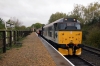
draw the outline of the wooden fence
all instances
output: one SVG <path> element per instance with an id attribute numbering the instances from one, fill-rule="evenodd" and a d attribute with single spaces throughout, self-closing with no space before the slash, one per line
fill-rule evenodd
<path id="1" fill-rule="evenodd" d="M 10 31 L 0 30 L 0 47 L 2 50 L 4 54 L 6 51 L 6 47 L 12 47 L 12 44 L 17 44 L 17 43 L 21 38 L 25 37 L 31 33 L 33 31 L 16 31 L 8 30 Z"/>

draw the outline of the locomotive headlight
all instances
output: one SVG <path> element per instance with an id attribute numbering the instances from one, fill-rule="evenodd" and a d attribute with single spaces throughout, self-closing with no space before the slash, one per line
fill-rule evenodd
<path id="1" fill-rule="evenodd" d="M 75 21 L 77 19 L 72 19 Z"/>

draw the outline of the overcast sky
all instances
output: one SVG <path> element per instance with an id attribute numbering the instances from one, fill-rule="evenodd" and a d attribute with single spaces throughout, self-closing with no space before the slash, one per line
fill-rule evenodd
<path id="1" fill-rule="evenodd" d="M 90 3 L 96 2 L 100 2 L 100 0 L 0 0 L 0 19 L 1 17 L 4 21 L 5 19 L 5 23 L 8 19 L 18 19 L 21 23 L 22 21 L 22 24 L 28 27 L 29 26 L 30 26 L 35 23 L 39 22 L 43 24 L 47 24 L 50 17 L 53 13 L 60 12 L 64 13 L 68 14 L 67 13 L 72 11 L 74 7 L 75 4 L 80 4 L 86 6 Z"/>

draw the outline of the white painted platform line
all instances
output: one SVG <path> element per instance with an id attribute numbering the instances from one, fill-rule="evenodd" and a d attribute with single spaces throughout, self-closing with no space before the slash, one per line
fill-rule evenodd
<path id="1" fill-rule="evenodd" d="M 58 51 L 50 44 L 45 40 L 41 37 L 44 41 L 45 41 L 56 51 L 67 61 L 73 66 L 76 66 L 72 63 L 66 58 Z"/>

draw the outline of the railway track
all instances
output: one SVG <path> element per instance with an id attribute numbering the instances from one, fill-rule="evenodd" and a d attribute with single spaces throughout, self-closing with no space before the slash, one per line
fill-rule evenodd
<path id="1" fill-rule="evenodd" d="M 100 51 L 97 49 L 92 48 L 94 49 L 90 48 L 92 47 L 84 46 L 82 53 L 82 55 L 80 56 L 66 56 L 66 58 L 76 66 L 100 66 L 100 61 L 99 63 L 100 59 L 100 53 L 99 55 Z"/>
<path id="2" fill-rule="evenodd" d="M 81 56 L 77 56 L 65 57 L 67 58 L 76 66 L 100 66 L 100 61 L 99 63 L 100 59 L 100 49 L 98 49 L 91 47 L 83 45 L 85 46 L 82 48 L 82 55 Z"/>
<path id="3" fill-rule="evenodd" d="M 91 47 L 84 45 L 83 50 L 85 50 L 92 53 L 93 54 L 100 56 L 100 49 L 98 49 Z"/>
<path id="4" fill-rule="evenodd" d="M 84 46 L 82 50 L 82 55 L 80 56 L 66 56 L 66 58 L 76 66 L 100 66 L 100 61 L 99 63 L 100 59 L 100 50 L 86 46 Z M 49 41 L 48 43 L 50 43 Z M 52 44 L 51 43 L 51 45 L 52 45 Z"/>
<path id="5" fill-rule="evenodd" d="M 97 49 L 87 46 L 84 45 L 82 52 L 82 53 L 81 57 L 86 60 L 90 62 L 91 63 L 96 66 L 100 66 L 100 61 L 99 63 L 100 59 L 100 50 L 98 49 Z"/>
<path id="6" fill-rule="evenodd" d="M 76 66 L 96 66 L 91 63 L 82 58 L 78 56 L 65 56 L 66 58 Z M 53 42 L 48 42 L 51 43 Z M 52 43 L 51 45 L 53 46 Z"/>
<path id="7" fill-rule="evenodd" d="M 76 66 L 95 66 L 82 58 L 78 56 L 66 56 L 66 58 L 70 61 Z"/>

